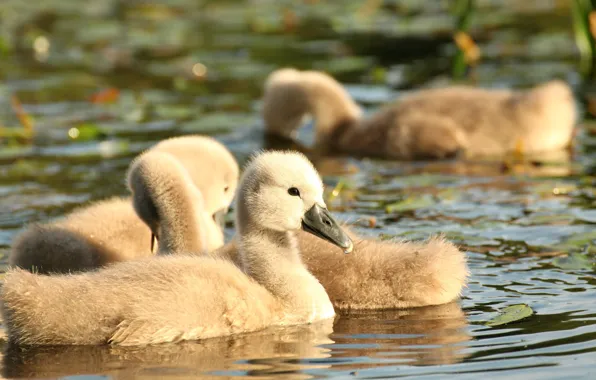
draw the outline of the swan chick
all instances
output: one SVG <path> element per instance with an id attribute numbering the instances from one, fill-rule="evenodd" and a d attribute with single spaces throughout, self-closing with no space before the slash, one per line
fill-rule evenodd
<path id="1" fill-rule="evenodd" d="M 297 325 L 331 318 L 336 314 L 325 290 L 303 265 L 294 232 L 303 229 L 347 251 L 353 243 L 327 210 L 323 198 L 323 183 L 312 165 L 303 155 L 287 152 L 266 152 L 255 156 L 246 168 L 240 182 L 237 214 L 238 240 L 242 269 L 228 261 L 205 256 L 167 255 L 117 263 L 97 271 L 67 275 L 41 276 L 19 269 L 11 269 L 6 273 L 0 294 L 3 300 L 2 312 L 10 341 L 17 344 L 36 345 L 67 344 L 101 344 L 140 345 L 210 338 L 254 331 L 273 325 Z"/>
<path id="2" fill-rule="evenodd" d="M 466 255 L 452 243 L 441 237 L 432 237 L 425 241 L 380 241 L 370 238 L 364 238 L 344 226 L 342 228 L 350 237 L 353 242 L 353 255 L 338 255 L 327 242 L 301 230 L 297 235 L 298 241 L 303 261 L 307 268 L 324 287 L 337 311 L 400 309 L 444 304 L 457 300 L 467 283 L 469 275 Z M 212 254 L 235 263 L 242 267 L 237 241 L 232 241 Z"/>
<path id="3" fill-rule="evenodd" d="M 151 231 L 135 211 L 130 197 L 121 198 L 117 197 L 96 202 L 79 208 L 59 220 L 46 223 L 36 223 L 31 225 L 18 235 L 13 242 L 8 264 L 40 273 L 65 273 L 91 270 L 114 262 L 125 261 L 153 254 Z M 234 196 L 238 180 L 239 170 L 237 162 L 226 147 L 213 138 L 204 136 L 182 136 L 163 140 L 148 150 L 169 153 L 183 165 L 190 178 L 203 197 L 205 211 L 212 218 L 204 218 L 207 250 L 211 251 L 223 245 L 224 239 L 222 228 L 223 218 Z"/>
<path id="4" fill-rule="evenodd" d="M 168 153 L 158 150 L 150 150 L 136 158 L 131 164 L 127 176 L 128 186 L 132 193 L 132 203 L 137 214 L 151 230 L 152 234 L 151 241 L 145 242 L 152 245 L 154 238 L 159 241 L 157 254 L 167 254 L 174 252 L 201 253 L 208 252 L 207 236 L 221 233 L 221 228 L 214 224 L 210 214 L 205 209 L 203 194 L 194 184 L 187 171 L 177 159 Z"/>
<path id="5" fill-rule="evenodd" d="M 498 156 L 520 150 L 527 154 L 561 150 L 569 146 L 577 116 L 576 108 L 571 90 L 565 82 L 558 80 L 549 81 L 529 90 L 517 91 L 486 89 L 464 86 L 420 90 L 382 107 L 369 117 L 364 118 L 360 108 L 341 85 L 326 73 L 315 71 L 300 71 L 290 68 L 284 68 L 271 73 L 264 85 L 262 114 L 267 132 L 285 137 L 293 137 L 306 115 L 312 115 L 316 122 L 315 139 L 317 148 L 330 152 L 398 159 L 447 158 L 462 154 L 470 157 L 479 156 Z"/>

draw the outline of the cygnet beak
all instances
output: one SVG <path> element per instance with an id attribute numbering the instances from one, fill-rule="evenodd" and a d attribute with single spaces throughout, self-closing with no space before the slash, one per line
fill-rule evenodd
<path id="1" fill-rule="evenodd" d="M 302 229 L 343 249 L 345 254 L 352 252 L 353 248 L 353 243 L 349 236 L 344 232 L 333 218 L 327 209 L 315 204 L 305 213 L 302 222 Z"/>
<path id="2" fill-rule="evenodd" d="M 153 253 L 157 252 L 154 249 L 158 248 L 157 247 L 156 243 L 158 243 L 158 239 L 157 235 L 152 232 L 151 237 L 151 241 L 150 246 L 152 254 Z"/>
<path id="3" fill-rule="evenodd" d="M 216 211 L 213 215 L 213 219 L 222 232 L 224 230 L 226 221 L 225 222 L 225 217 L 228 211 L 228 207 Z"/>

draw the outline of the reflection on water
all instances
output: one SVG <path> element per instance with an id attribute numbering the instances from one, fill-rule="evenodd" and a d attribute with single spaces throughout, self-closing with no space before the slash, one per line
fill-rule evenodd
<path id="1" fill-rule="evenodd" d="M 58 217 L 80 205 L 109 196 L 127 194 L 122 178 L 132 157 L 161 139 L 176 135 L 196 133 L 212 135 L 227 145 L 240 163 L 260 148 L 289 148 L 306 152 L 323 175 L 328 190 L 342 188 L 327 202 L 337 215 L 364 235 L 382 239 L 424 239 L 440 232 L 468 252 L 472 277 L 460 303 L 419 309 L 342 315 L 333 323 L 271 330 L 230 338 L 142 348 L 94 347 L 6 348 L 2 371 L 6 377 L 55 377 L 79 374 L 105 374 L 115 378 L 280 377 L 396 378 L 413 376 L 478 378 L 487 370 L 491 378 L 596 378 L 596 310 L 595 295 L 596 215 L 596 128 L 589 122 L 580 130 L 574 151 L 539 157 L 516 156 L 480 161 L 401 162 L 324 156 L 312 148 L 313 123 L 299 131 L 297 144 L 264 136 L 258 110 L 263 79 L 272 69 L 286 65 L 326 70 L 338 78 L 367 112 L 413 88 L 438 86 L 447 83 L 452 39 L 448 2 L 414 1 L 306 1 L 248 0 L 211 1 L 169 0 L 154 2 L 103 0 L 82 4 L 80 0 L 44 0 L 42 8 L 34 1 L 4 0 L 0 2 L 0 255 L 4 266 L 11 241 L 24 224 Z M 470 83 L 489 87 L 528 86 L 557 77 L 570 81 L 581 101 L 567 1 L 538 2 L 479 0 L 472 31 L 484 56 L 470 77 Z M 505 307 L 519 302 L 531 306 L 536 314 L 515 324 L 493 327 L 483 325 Z M 15 94 L 32 120 L 36 131 L 30 142 L 10 134 L 23 129 L 10 103 Z"/>
<path id="2" fill-rule="evenodd" d="M 465 356 L 459 344 L 469 340 L 464 313 L 458 303 L 406 311 L 390 311 L 344 315 L 336 318 L 335 325 L 332 320 L 311 325 L 275 329 L 228 338 L 137 348 L 102 346 L 48 347 L 36 348 L 6 347 L 3 365 L 4 377 L 53 377 L 77 374 L 108 374 L 116 378 L 128 379 L 132 376 L 136 378 L 194 378 L 200 375 L 242 376 L 298 378 L 309 378 L 328 370 L 351 371 L 390 364 L 430 365 L 459 363 Z"/>

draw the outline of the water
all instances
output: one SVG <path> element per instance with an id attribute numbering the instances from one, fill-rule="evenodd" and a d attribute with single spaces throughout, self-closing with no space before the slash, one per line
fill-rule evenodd
<path id="1" fill-rule="evenodd" d="M 404 94 L 408 89 L 448 83 L 451 20 L 442 2 L 381 2 L 266 1 L 163 1 L 160 6 L 137 2 L 97 1 L 47 0 L 42 7 L 29 2 L 6 0 L 0 4 L 0 242 L 4 265 L 11 240 L 25 223 L 49 220 L 88 202 L 113 195 L 126 194 L 123 175 L 132 157 L 158 140 L 179 134 L 202 133 L 217 136 L 242 163 L 251 152 L 265 146 L 258 111 L 262 81 L 273 68 L 286 65 L 327 70 L 344 82 L 354 97 L 371 111 L 385 101 Z M 553 158 L 540 167 L 507 158 L 508 162 L 392 162 L 343 158 L 316 161 L 330 190 L 341 179 L 347 186 L 329 205 L 342 220 L 354 223 L 362 234 L 373 237 L 422 239 L 441 232 L 467 252 L 472 275 L 460 301 L 439 307 L 342 315 L 333 323 L 270 330 L 238 337 L 145 348 L 87 347 L 20 349 L 5 347 L 4 377 L 157 378 L 234 377 L 242 376 L 302 378 L 319 377 L 352 378 L 422 377 L 439 378 L 455 374 L 465 378 L 476 378 L 486 371 L 491 378 L 592 378 L 596 372 L 595 232 L 596 130 L 588 120 L 578 135 L 575 153 L 569 158 Z M 530 2 L 482 1 L 473 26 L 484 58 L 473 73 L 471 82 L 487 87 L 528 86 L 553 77 L 565 78 L 580 91 L 577 63 L 565 2 Z M 515 324 L 492 327 L 484 325 L 506 306 L 523 303 L 529 305 L 536 314 Z M 10 102 L 15 94 L 34 123 L 35 133 L 29 142 Z M 306 146 L 312 138 L 312 125 L 300 133 Z"/>

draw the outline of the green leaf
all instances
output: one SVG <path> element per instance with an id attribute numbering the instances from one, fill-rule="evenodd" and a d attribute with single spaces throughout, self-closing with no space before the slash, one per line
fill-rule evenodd
<path id="1" fill-rule="evenodd" d="M 594 48 L 594 39 L 590 31 L 589 14 L 593 7 L 591 4 L 581 0 L 575 0 L 571 2 L 571 10 L 573 27 L 576 44 L 580 53 L 580 70 L 585 77 L 591 76 L 593 70 Z"/>
<path id="2" fill-rule="evenodd" d="M 573 253 L 566 257 L 558 257 L 553 260 L 553 265 L 559 268 L 564 269 L 573 270 L 592 269 L 595 264 L 587 255 L 579 253 Z"/>
<path id="3" fill-rule="evenodd" d="M 69 129 L 68 132 L 69 137 L 73 140 L 82 141 L 88 141 L 95 140 L 104 135 L 99 126 L 95 124 L 91 123 L 84 123 Z"/>
<path id="4" fill-rule="evenodd" d="M 28 140 L 32 138 L 32 134 L 31 130 L 28 130 L 22 127 L 6 127 L 0 126 L 0 138 Z"/>
<path id="5" fill-rule="evenodd" d="M 435 202 L 432 196 L 428 194 L 425 194 L 421 196 L 410 196 L 403 199 L 397 202 L 385 206 L 385 211 L 388 213 L 404 211 L 410 211 L 418 209 L 427 207 L 433 205 Z"/>
<path id="6" fill-rule="evenodd" d="M 534 312 L 532 308 L 526 304 L 517 304 L 506 307 L 502 309 L 499 315 L 484 324 L 487 326 L 499 326 L 507 324 L 521 320 L 526 318 L 534 314 Z"/>

